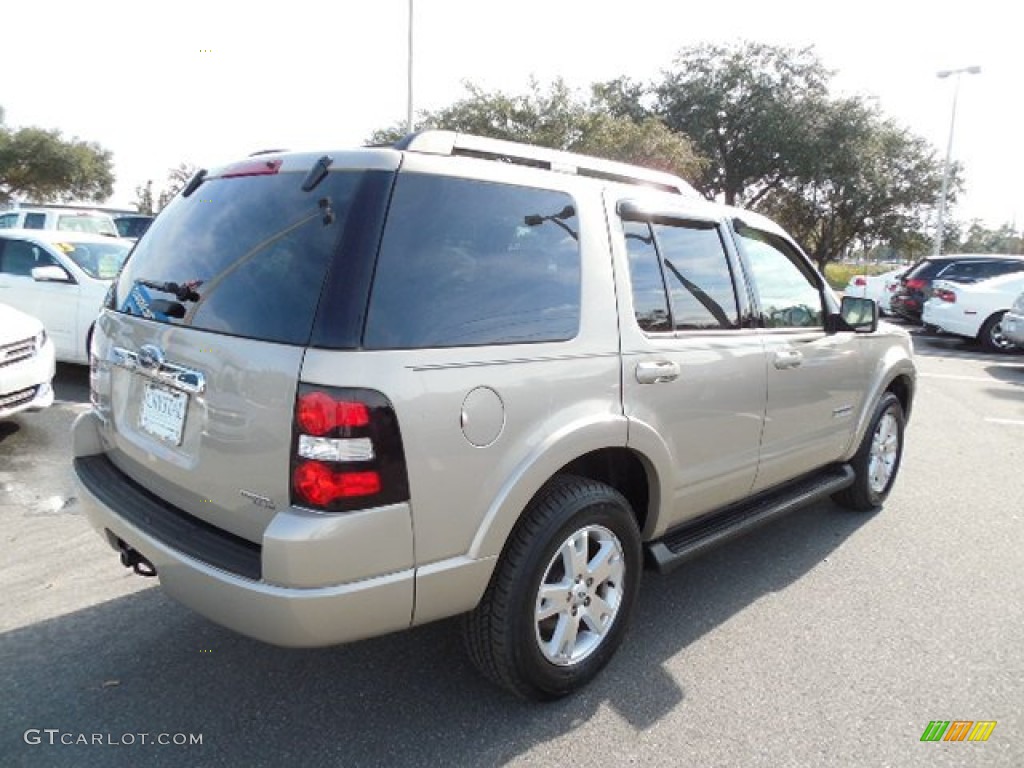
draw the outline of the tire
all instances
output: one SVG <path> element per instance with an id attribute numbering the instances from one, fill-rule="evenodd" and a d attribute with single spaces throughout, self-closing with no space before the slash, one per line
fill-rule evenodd
<path id="1" fill-rule="evenodd" d="M 588 479 L 570 475 L 556 477 L 533 499 L 511 535 L 481 602 L 464 620 L 463 635 L 470 658 L 487 678 L 526 699 L 554 700 L 585 686 L 609 661 L 624 638 L 638 591 L 642 565 L 640 537 L 630 505 L 613 487 Z M 587 546 L 586 561 L 571 556 L 580 545 Z"/>
<path id="2" fill-rule="evenodd" d="M 1003 353 L 1016 351 L 1016 347 L 1002 332 L 1001 325 L 1005 310 L 994 314 L 986 320 L 979 333 L 978 339 L 985 350 L 991 352 Z"/>
<path id="3" fill-rule="evenodd" d="M 887 391 L 879 400 L 861 444 L 850 464 L 856 475 L 852 485 L 834 495 L 833 499 L 842 506 L 855 511 L 866 511 L 878 508 L 889 494 L 898 472 L 903 452 L 905 417 L 901 403 L 893 393 Z"/>

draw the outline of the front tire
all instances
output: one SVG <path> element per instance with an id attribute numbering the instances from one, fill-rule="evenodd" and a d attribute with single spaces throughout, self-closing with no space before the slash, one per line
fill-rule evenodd
<path id="1" fill-rule="evenodd" d="M 856 511 L 867 511 L 879 507 L 890 492 L 900 467 L 904 441 L 905 415 L 899 399 L 892 392 L 886 392 L 878 401 L 871 421 L 856 455 L 850 463 L 856 475 L 853 485 L 834 495 L 833 499 L 840 505 Z"/>
<path id="2" fill-rule="evenodd" d="M 509 540 L 481 602 L 464 620 L 464 636 L 470 657 L 485 677 L 527 699 L 550 700 L 565 696 L 586 684 L 607 664 L 623 640 L 638 591 L 642 562 L 640 537 L 630 505 L 621 494 L 606 484 L 575 476 L 560 476 L 551 481 L 533 500 Z"/>

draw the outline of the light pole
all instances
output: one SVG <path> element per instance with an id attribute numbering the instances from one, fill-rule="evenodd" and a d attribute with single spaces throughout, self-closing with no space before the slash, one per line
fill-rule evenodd
<path id="1" fill-rule="evenodd" d="M 409 0 L 408 5 L 408 54 L 407 58 L 408 68 L 407 91 L 407 116 L 406 127 L 407 133 L 413 132 L 413 22 L 413 8 L 414 0 Z"/>
<path id="2" fill-rule="evenodd" d="M 955 83 L 947 148 L 943 168 L 943 172 L 937 219 L 937 229 L 935 241 L 935 256 L 941 255 L 943 240 L 945 215 L 951 165 L 951 157 L 960 79 L 962 74 L 977 74 L 981 72 L 981 66 L 975 65 L 952 70 L 944 70 L 937 72 L 937 77 L 943 79 L 955 75 Z"/>

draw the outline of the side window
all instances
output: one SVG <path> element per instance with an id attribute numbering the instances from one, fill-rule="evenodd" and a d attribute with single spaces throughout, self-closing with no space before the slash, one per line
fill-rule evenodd
<path id="1" fill-rule="evenodd" d="M 44 229 L 46 215 L 43 213 L 36 212 L 34 213 L 26 213 L 23 227 L 26 229 Z"/>
<path id="2" fill-rule="evenodd" d="M 625 234 L 636 320 L 640 328 L 647 332 L 655 332 L 738 328 L 739 314 L 732 275 L 722 241 L 715 225 L 650 223 L 627 221 L 623 224 Z"/>
<path id="3" fill-rule="evenodd" d="M 50 255 L 31 243 L 20 240 L 5 240 L 0 255 L 0 273 L 18 276 L 31 276 L 31 270 L 36 267 L 53 265 L 57 263 Z"/>
<path id="4" fill-rule="evenodd" d="M 739 326 L 739 315 L 732 275 L 718 229 L 713 225 L 674 225 L 656 224 L 653 228 L 669 291 L 675 330 L 731 329 Z"/>
<path id="5" fill-rule="evenodd" d="M 737 232 L 739 243 L 752 269 L 754 282 L 759 299 L 763 322 L 767 328 L 801 328 L 824 327 L 823 299 L 820 291 L 799 256 L 785 240 L 774 235 L 747 227 L 738 227 Z"/>
<path id="6" fill-rule="evenodd" d="M 364 337 L 364 346 L 375 349 L 444 347 L 568 340 L 577 334 L 580 314 L 580 259 L 577 216 L 572 198 L 564 193 L 503 184 L 411 173 L 399 174 L 381 244 Z"/>
<path id="7" fill-rule="evenodd" d="M 18 213 L 7 213 L 0 215 L 0 228 L 13 228 L 17 225 Z"/>
<path id="8" fill-rule="evenodd" d="M 672 331 L 672 323 L 664 280 L 650 227 L 647 222 L 625 221 L 623 225 L 629 266 L 635 316 L 640 329 L 650 333 Z"/>

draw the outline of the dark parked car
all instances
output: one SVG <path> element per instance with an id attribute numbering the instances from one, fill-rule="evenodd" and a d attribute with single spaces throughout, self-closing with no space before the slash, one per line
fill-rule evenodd
<path id="1" fill-rule="evenodd" d="M 1001 275 L 1024 270 L 1024 256 L 1000 254 L 951 254 L 937 257 L 928 257 L 916 263 L 904 274 L 900 285 L 890 300 L 892 314 L 914 322 L 920 322 L 924 303 L 931 297 L 933 280 L 940 279 L 963 283 L 971 283 Z"/>
<path id="2" fill-rule="evenodd" d="M 132 214 L 128 215 L 115 215 L 114 222 L 120 236 L 136 240 L 146 231 L 152 222 L 154 217 L 149 215 L 141 214 Z"/>

